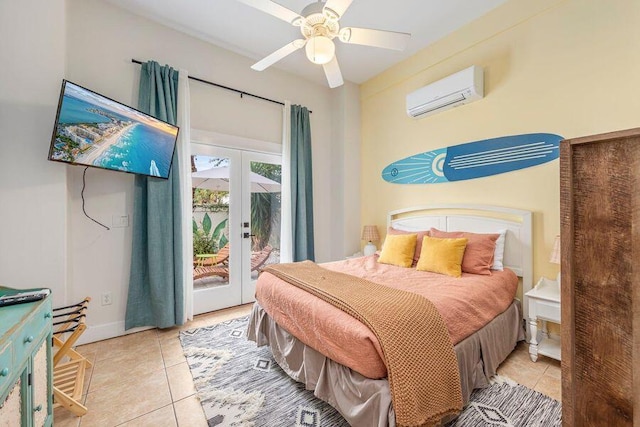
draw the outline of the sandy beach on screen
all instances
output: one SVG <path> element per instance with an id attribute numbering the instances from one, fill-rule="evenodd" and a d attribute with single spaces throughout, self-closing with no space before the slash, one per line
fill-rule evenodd
<path id="1" fill-rule="evenodd" d="M 132 128 L 137 123 L 132 123 L 109 137 L 100 141 L 100 142 L 94 144 L 94 146 L 89 152 L 79 156 L 76 160 L 77 163 L 80 163 L 92 165 L 102 154 L 112 146 L 117 143 L 121 136 Z"/>

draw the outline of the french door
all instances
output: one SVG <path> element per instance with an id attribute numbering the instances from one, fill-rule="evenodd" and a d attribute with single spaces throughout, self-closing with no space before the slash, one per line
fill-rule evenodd
<path id="1" fill-rule="evenodd" d="M 192 147 L 193 226 L 194 292 L 194 315 L 254 301 L 255 283 L 259 270 L 266 265 L 279 262 L 280 234 L 280 194 L 281 159 L 279 155 L 267 154 L 194 143 Z"/>

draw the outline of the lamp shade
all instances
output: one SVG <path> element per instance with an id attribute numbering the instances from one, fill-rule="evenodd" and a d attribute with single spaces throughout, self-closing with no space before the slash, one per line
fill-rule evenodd
<path id="1" fill-rule="evenodd" d="M 373 225 L 364 225 L 361 240 L 372 241 L 379 241 L 380 237 L 378 231 L 377 226 Z"/>
<path id="2" fill-rule="evenodd" d="M 322 36 L 313 36 L 307 42 L 305 48 L 307 58 L 312 62 L 320 65 L 328 63 L 333 59 L 335 52 L 335 46 L 333 42 L 330 38 Z"/>
<path id="3" fill-rule="evenodd" d="M 561 254 L 560 241 L 560 237 L 558 234 L 555 239 L 554 244 L 551 255 L 549 261 L 551 263 L 560 264 L 561 262 Z"/>

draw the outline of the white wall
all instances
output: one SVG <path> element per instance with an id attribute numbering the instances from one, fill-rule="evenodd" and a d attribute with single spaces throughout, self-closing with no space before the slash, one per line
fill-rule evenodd
<path id="1" fill-rule="evenodd" d="M 359 107 L 357 86 L 345 92 L 335 91 L 273 68 L 263 72 L 255 72 L 249 68 L 253 61 L 145 19 L 98 0 L 67 0 L 67 79 L 129 105 L 136 106 L 140 66 L 130 62 L 132 57 L 144 61 L 151 59 L 187 70 L 192 75 L 263 96 L 306 106 L 313 111 L 311 118 L 313 150 L 316 257 L 319 262 L 338 259 L 344 255 L 344 216 L 349 215 L 349 222 L 359 221 L 359 201 L 335 196 L 332 192 L 332 185 L 346 186 L 345 195 L 358 194 L 357 181 L 335 183 L 333 176 L 342 176 L 344 171 L 335 169 L 337 164 L 343 165 L 344 143 L 347 139 L 350 154 L 359 140 L 342 131 L 335 135 L 331 130 L 337 121 L 345 129 L 350 128 L 359 129 L 359 114 L 352 112 Z M 81 206 L 82 168 L 68 166 L 69 210 L 69 254 L 70 266 L 68 288 L 70 301 L 89 295 L 94 297 L 87 335 L 90 339 L 101 339 L 121 333 L 123 329 L 131 251 L 131 228 L 118 228 L 106 231 L 83 216 Z M 191 95 L 191 123 L 193 128 L 279 143 L 281 138 L 281 106 L 245 97 L 241 99 L 237 94 L 192 81 L 190 85 Z M 132 214 L 133 176 L 125 174 L 92 169 L 87 172 L 87 187 L 85 194 L 87 211 L 98 220 L 110 226 L 112 215 Z M 338 96 L 345 97 L 349 112 L 332 110 Z M 100 306 L 100 293 L 112 291 L 113 305 Z M 50 167 L 65 168 L 55 164 Z"/>
<path id="2" fill-rule="evenodd" d="M 0 284 L 19 288 L 48 287 L 52 289 L 54 305 L 60 305 L 66 300 L 65 285 L 67 281 L 66 234 L 67 213 L 66 166 L 46 161 L 61 83 L 65 73 L 65 0 L 27 0 L 17 1 L 1 0 L 0 5 L 0 57 L 2 61 L 0 68 Z"/>

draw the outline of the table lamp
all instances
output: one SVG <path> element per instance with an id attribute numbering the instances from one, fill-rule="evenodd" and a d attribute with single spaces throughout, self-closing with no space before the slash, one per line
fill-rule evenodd
<path id="1" fill-rule="evenodd" d="M 380 237 L 378 231 L 377 226 L 373 225 L 364 225 L 361 239 L 369 242 L 364 246 L 363 252 L 365 256 L 373 255 L 377 250 L 376 246 L 371 242 L 375 241 L 379 241 Z"/>
<path id="2" fill-rule="evenodd" d="M 554 244 L 551 255 L 549 259 L 549 263 L 560 264 L 561 262 L 561 254 L 560 241 L 560 237 L 558 234 L 555 238 Z M 558 286 L 560 286 L 561 273 L 559 271 L 556 279 L 558 283 Z"/>

